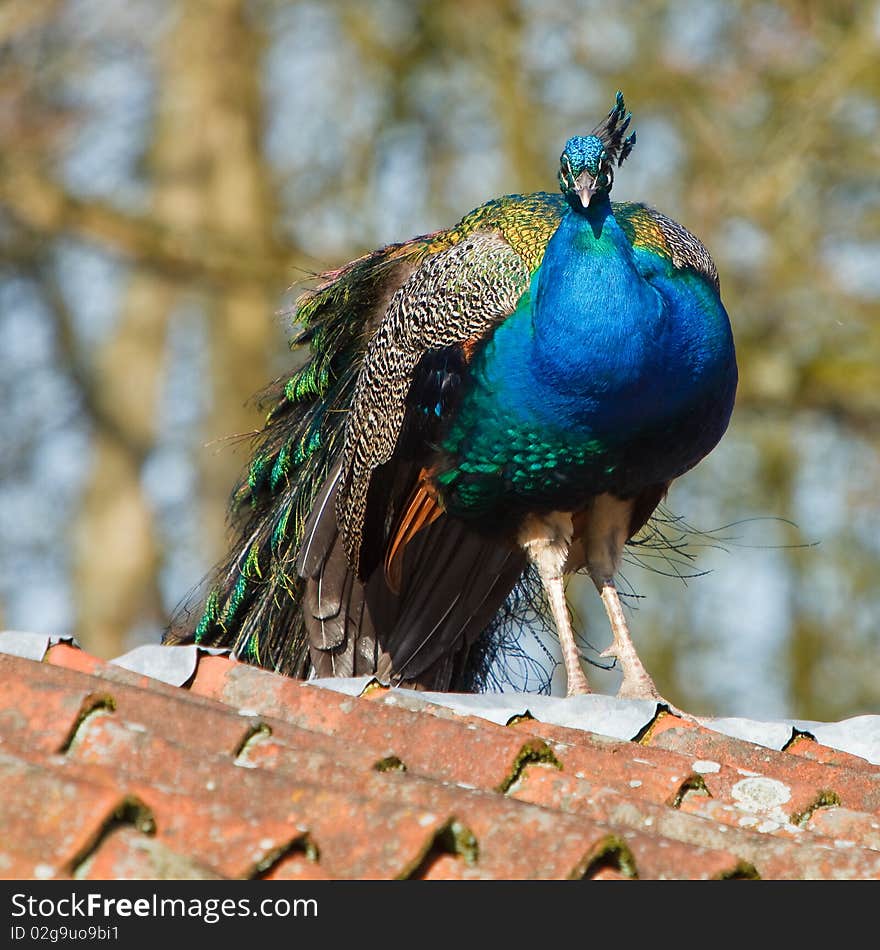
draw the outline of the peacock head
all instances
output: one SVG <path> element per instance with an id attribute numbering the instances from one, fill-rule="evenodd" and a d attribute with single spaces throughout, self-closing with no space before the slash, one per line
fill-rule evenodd
<path id="1" fill-rule="evenodd" d="M 616 161 L 618 168 L 631 152 L 636 140 L 635 132 L 624 138 L 631 119 L 631 113 L 626 113 L 623 94 L 618 90 L 615 105 L 604 121 L 586 136 L 575 136 L 569 139 L 560 158 L 559 182 L 562 191 L 572 208 L 581 212 L 586 210 L 595 195 L 608 195 L 612 187 L 614 178 L 613 167 Z"/>

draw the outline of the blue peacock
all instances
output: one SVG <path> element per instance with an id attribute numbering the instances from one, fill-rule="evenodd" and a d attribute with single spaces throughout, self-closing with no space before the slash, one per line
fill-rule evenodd
<path id="1" fill-rule="evenodd" d="M 720 441 L 731 416 L 738 381 L 734 345 L 714 263 L 702 243 L 680 224 L 643 204 L 610 202 L 615 172 L 636 144 L 621 92 L 610 113 L 590 134 L 569 139 L 560 158 L 560 194 L 507 195 L 478 207 L 452 228 L 380 249 L 327 274 L 298 301 L 296 346 L 308 347 L 308 361 L 268 395 L 268 417 L 245 476 L 232 496 L 236 538 L 194 625 L 172 629 L 165 641 L 230 647 L 242 659 L 295 676 L 376 675 L 402 685 L 431 689 L 467 689 L 498 616 L 523 584 L 536 577 L 560 642 L 569 695 L 590 692 L 565 600 L 564 579 L 574 571 L 587 571 L 606 607 L 614 641 L 606 652 L 622 669 L 621 697 L 662 699 L 636 653 L 614 582 L 626 543 L 646 525 L 673 480 L 697 464 Z"/>

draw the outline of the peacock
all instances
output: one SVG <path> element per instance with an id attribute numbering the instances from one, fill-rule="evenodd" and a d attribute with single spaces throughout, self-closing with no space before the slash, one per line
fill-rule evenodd
<path id="1" fill-rule="evenodd" d="M 569 138 L 560 157 L 559 191 L 490 199 L 451 228 L 381 248 L 321 277 L 297 302 L 295 347 L 309 348 L 307 361 L 268 390 L 267 421 L 231 503 L 235 540 L 194 623 L 173 627 L 165 641 L 227 647 L 242 659 L 295 677 L 372 675 L 400 685 L 433 690 L 468 689 L 488 632 L 520 586 L 535 578 L 559 639 L 569 695 L 590 692 L 565 597 L 566 576 L 586 570 L 607 610 L 614 642 L 603 655 L 617 659 L 623 697 L 662 699 L 633 645 L 615 581 L 625 546 L 648 522 L 672 482 L 713 450 L 728 426 L 738 385 L 734 343 L 713 260 L 703 244 L 682 225 L 642 203 L 609 201 L 615 174 L 637 141 L 620 91 L 611 112 L 591 133 Z"/>

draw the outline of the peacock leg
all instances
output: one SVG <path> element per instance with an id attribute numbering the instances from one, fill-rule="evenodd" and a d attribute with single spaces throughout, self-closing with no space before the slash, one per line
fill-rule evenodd
<path id="1" fill-rule="evenodd" d="M 665 702 L 641 661 L 631 638 L 618 593 L 613 581 L 608 580 L 603 583 L 600 593 L 611 625 L 614 641 L 600 656 L 607 658 L 616 658 L 623 673 L 623 679 L 617 695 L 622 698 L 650 699 Z"/>
<path id="2" fill-rule="evenodd" d="M 520 542 L 530 560 L 536 567 L 543 587 L 548 599 L 559 639 L 567 680 L 567 696 L 580 695 L 592 692 L 581 666 L 580 653 L 576 643 L 565 594 L 564 581 L 564 569 L 568 556 L 572 530 L 570 516 L 560 513 L 554 513 L 543 518 L 528 517 L 520 534 Z"/>
<path id="3" fill-rule="evenodd" d="M 560 643 L 562 657 L 565 665 L 567 680 L 567 696 L 586 694 L 591 692 L 588 682 L 581 666 L 580 653 L 576 643 L 565 595 L 562 574 L 549 577 L 541 577 L 550 605 Z"/>

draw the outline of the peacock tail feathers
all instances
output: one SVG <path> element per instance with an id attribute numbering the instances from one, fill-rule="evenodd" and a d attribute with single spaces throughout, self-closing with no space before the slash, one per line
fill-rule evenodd
<path id="1" fill-rule="evenodd" d="M 250 464 L 233 493 L 230 513 L 235 536 L 232 555 L 217 569 L 215 581 L 193 635 L 196 644 L 228 646 L 248 660 L 295 675 L 304 674 L 308 648 L 299 608 L 303 585 L 294 568 L 299 544 L 310 507 L 340 446 L 344 415 L 357 374 L 370 312 L 383 304 L 384 286 L 406 262 L 400 245 L 366 256 L 340 270 L 323 274 L 317 287 L 301 295 L 294 315 L 299 328 L 291 343 L 293 349 L 308 349 L 308 359 L 296 372 L 274 384 L 261 400 L 267 411 L 265 426 L 256 440 Z"/>

